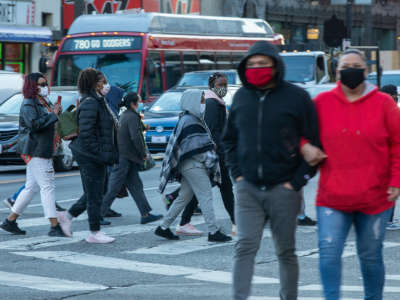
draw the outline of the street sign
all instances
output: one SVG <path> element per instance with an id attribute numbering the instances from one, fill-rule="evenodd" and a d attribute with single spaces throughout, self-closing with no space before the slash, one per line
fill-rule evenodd
<path id="1" fill-rule="evenodd" d="M 353 0 L 353 4 L 358 5 L 372 5 L 372 0 Z M 351 0 L 331 0 L 331 5 L 344 5 L 348 4 Z"/>

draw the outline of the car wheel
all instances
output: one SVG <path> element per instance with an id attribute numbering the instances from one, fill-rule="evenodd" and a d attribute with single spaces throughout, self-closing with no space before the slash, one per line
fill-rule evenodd
<path id="1" fill-rule="evenodd" d="M 56 172 L 63 171 L 68 171 L 72 169 L 73 167 L 73 159 L 72 155 L 64 154 L 65 155 L 55 156 L 53 159 L 54 164 L 54 168 Z"/>

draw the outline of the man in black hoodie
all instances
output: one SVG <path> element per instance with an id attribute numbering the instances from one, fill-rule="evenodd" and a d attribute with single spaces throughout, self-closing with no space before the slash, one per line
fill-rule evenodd
<path id="1" fill-rule="evenodd" d="M 279 262 L 281 288 L 280 293 L 281 300 L 297 300 L 298 263 L 295 251 L 295 240 L 296 220 L 300 205 L 298 192 L 317 171 L 305 162 L 299 151 L 301 136 L 315 145 L 319 145 L 316 112 L 309 95 L 302 89 L 284 80 L 284 65 L 276 48 L 267 42 L 256 42 L 249 50 L 248 54 L 241 62 L 238 68 L 239 75 L 244 86 L 235 93 L 224 138 L 227 165 L 235 182 L 238 199 L 235 206 L 238 239 L 235 251 L 233 277 L 233 299 L 244 300 L 249 296 L 254 267 L 254 260 L 260 244 L 265 223 L 269 220 L 276 251 Z"/>

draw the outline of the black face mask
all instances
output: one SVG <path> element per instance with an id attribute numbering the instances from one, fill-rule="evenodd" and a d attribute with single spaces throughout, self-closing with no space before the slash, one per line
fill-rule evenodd
<path id="1" fill-rule="evenodd" d="M 349 69 L 341 70 L 340 73 L 341 83 L 350 88 L 350 89 L 354 89 L 366 80 L 364 75 L 365 69 L 359 68 L 347 68 Z"/>

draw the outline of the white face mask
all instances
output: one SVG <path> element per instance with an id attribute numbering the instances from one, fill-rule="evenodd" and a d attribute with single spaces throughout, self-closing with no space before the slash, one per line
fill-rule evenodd
<path id="1" fill-rule="evenodd" d="M 104 97 L 110 90 L 110 86 L 107 82 L 107 84 L 103 85 L 103 87 L 101 91 L 101 93 Z"/>
<path id="2" fill-rule="evenodd" d="M 49 95 L 49 91 L 47 86 L 43 87 L 41 87 L 40 86 L 39 95 L 43 97 L 47 97 Z"/>
<path id="3" fill-rule="evenodd" d="M 200 106 L 200 113 L 203 114 L 204 114 L 206 108 L 206 104 L 205 103 L 201 103 Z"/>

